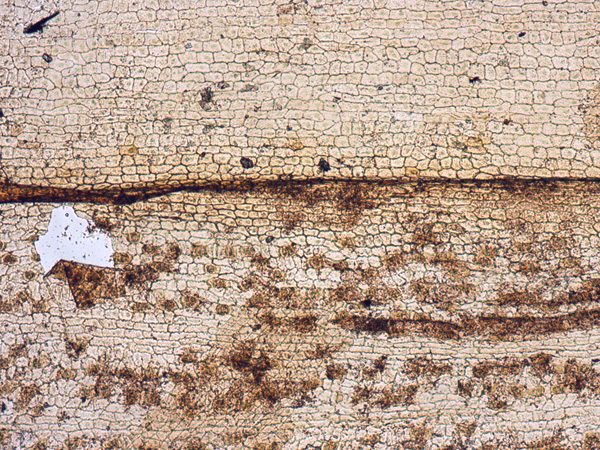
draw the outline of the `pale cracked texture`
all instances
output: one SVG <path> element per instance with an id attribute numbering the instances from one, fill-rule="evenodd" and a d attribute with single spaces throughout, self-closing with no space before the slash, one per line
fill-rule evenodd
<path id="1" fill-rule="evenodd" d="M 433 1 L 234 1 L 218 0 L 186 2 L 32 1 L 27 4 L 3 2 L 0 47 L 0 67 L 2 120 L 1 163 L 3 176 L 12 182 L 74 187 L 194 183 L 206 180 L 293 177 L 364 178 L 437 177 L 466 179 L 502 176 L 543 177 L 598 177 L 598 68 L 600 21 L 599 2 Z M 45 26 L 43 33 L 23 34 L 23 27 L 57 10 L 62 11 Z M 244 170 L 239 159 L 250 158 L 254 167 Z M 330 165 L 327 172 L 318 167 L 321 157 Z"/>
<path id="2" fill-rule="evenodd" d="M 600 450 L 600 186 L 598 182 L 600 141 L 600 1 L 291 1 L 4 1 L 0 7 L 0 449 L 181 450 L 217 449 Z M 85 231 L 109 236 L 115 267 L 99 267 L 62 260 L 45 275 L 35 244 L 48 230 L 51 214 L 66 203 L 91 224 Z M 37 33 L 24 33 L 25 28 L 59 10 Z"/>

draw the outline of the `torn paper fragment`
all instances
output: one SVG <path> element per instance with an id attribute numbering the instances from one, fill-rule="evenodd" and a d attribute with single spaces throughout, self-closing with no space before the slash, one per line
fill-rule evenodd
<path id="1" fill-rule="evenodd" d="M 113 251 L 110 237 L 104 233 L 94 229 L 93 225 L 88 221 L 77 216 L 72 207 L 62 206 L 53 210 L 47 233 L 39 238 L 34 245 L 40 257 L 41 263 L 46 273 L 60 260 L 82 263 L 103 267 L 114 267 L 112 256 Z"/>

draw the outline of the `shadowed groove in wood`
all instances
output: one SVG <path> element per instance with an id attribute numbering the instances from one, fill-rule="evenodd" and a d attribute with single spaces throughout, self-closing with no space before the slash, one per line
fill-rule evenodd
<path id="1" fill-rule="evenodd" d="M 4 183 L 0 184 L 0 203 L 59 203 L 63 202 L 101 204 L 127 205 L 179 192 L 238 193 L 246 193 L 261 192 L 284 195 L 295 197 L 307 189 L 327 188 L 332 186 L 344 189 L 395 186 L 403 186 L 417 190 L 446 186 L 480 187 L 505 191 L 526 193 L 544 191 L 551 192 L 574 183 L 582 185 L 593 191 L 600 190 L 600 178 L 535 178 L 499 177 L 494 179 L 464 179 L 460 180 L 436 178 L 360 179 L 328 179 L 324 178 L 304 179 L 283 178 L 278 180 L 247 180 L 216 182 L 203 182 L 171 184 L 150 184 L 143 186 L 121 188 L 117 187 L 84 189 Z M 313 200 L 329 200 L 326 194 Z"/>

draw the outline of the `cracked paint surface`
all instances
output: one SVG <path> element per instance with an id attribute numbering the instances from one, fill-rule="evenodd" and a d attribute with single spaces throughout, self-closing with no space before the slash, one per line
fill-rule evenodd
<path id="1" fill-rule="evenodd" d="M 597 450 L 600 446 L 600 253 L 599 66 L 600 3 L 594 0 L 560 1 L 200 0 L 194 2 L 33 0 L 0 4 L 0 449 L 172 450 L 225 449 Z"/>

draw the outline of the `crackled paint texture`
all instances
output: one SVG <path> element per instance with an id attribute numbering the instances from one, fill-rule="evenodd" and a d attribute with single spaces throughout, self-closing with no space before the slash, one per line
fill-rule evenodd
<path id="1" fill-rule="evenodd" d="M 600 49 L 600 1 L 367 1 L 318 0 L 80 1 L 0 1 L 0 449 L 225 449 L 600 450 Z M 47 263 L 39 246 L 56 211 L 72 213 L 90 236 L 105 236 L 110 245 L 100 263 L 72 257 Z M 58 11 L 38 32 L 24 33 L 36 22 Z"/>
<path id="2" fill-rule="evenodd" d="M 245 178 L 311 177 L 322 175 L 332 178 L 430 176 L 461 179 L 505 175 L 554 177 L 598 177 L 597 133 L 599 30 L 598 3 L 594 1 L 559 2 L 469 1 L 360 1 L 320 0 L 285 2 L 233 1 L 190 2 L 36 1 L 3 3 L 0 78 L 2 82 L 2 164 L 4 174 L 10 181 L 73 187 L 137 185 Z M 57 10 L 62 12 L 48 23 L 42 33 L 22 34 L 25 26 Z M 317 164 L 324 157 L 332 168 L 323 174 Z M 240 157 L 253 159 L 252 169 L 243 169 Z"/>

